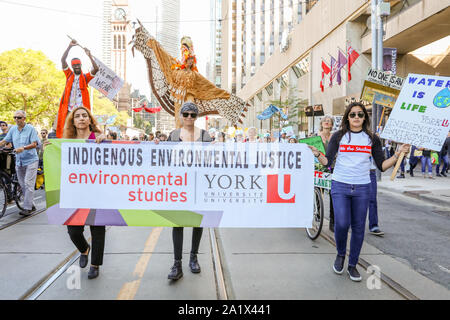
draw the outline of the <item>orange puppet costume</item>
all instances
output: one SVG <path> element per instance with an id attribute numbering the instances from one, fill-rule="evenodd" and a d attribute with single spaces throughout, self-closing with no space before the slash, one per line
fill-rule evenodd
<path id="1" fill-rule="evenodd" d="M 72 90 L 77 90 L 77 88 L 73 87 L 75 76 L 74 72 L 69 68 L 63 70 L 66 77 L 66 84 L 63 95 L 60 102 L 58 114 L 56 134 L 57 138 L 62 138 L 62 136 L 66 118 L 69 111 L 69 105 L 71 93 Z M 88 84 L 94 77 L 91 73 L 81 73 L 79 77 L 79 87 L 81 92 L 82 100 L 83 105 L 90 110 L 90 101 L 89 97 Z M 72 66 L 76 62 L 80 61 L 72 61 Z"/>

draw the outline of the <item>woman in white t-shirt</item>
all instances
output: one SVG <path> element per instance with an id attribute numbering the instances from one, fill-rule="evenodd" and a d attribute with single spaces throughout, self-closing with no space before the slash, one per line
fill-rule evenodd
<path id="1" fill-rule="evenodd" d="M 390 158 L 385 160 L 380 139 L 371 132 L 369 116 L 364 106 L 358 102 L 354 102 L 347 107 L 339 130 L 332 135 L 325 156 L 320 153 L 315 147 L 310 147 L 314 154 L 322 165 L 326 166 L 336 159 L 332 181 L 331 192 L 335 216 L 335 236 L 337 251 L 337 256 L 333 268 L 336 273 L 342 274 L 344 270 L 344 263 L 346 251 L 348 229 L 351 225 L 352 230 L 349 260 L 347 272 L 353 281 L 361 281 L 361 277 L 356 267 L 364 239 L 365 225 L 369 201 L 371 158 L 372 157 L 376 165 L 382 172 L 396 164 L 400 152 L 405 152 L 409 151 L 409 145 L 401 145 L 400 150 Z"/>

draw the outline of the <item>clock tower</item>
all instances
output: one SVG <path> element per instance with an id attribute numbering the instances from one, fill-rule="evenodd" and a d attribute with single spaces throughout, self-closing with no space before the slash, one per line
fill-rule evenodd
<path id="1" fill-rule="evenodd" d="M 130 15 L 130 10 L 128 0 L 116 0 L 112 1 L 104 1 L 104 17 L 107 22 L 103 29 L 106 31 L 105 37 L 108 41 L 104 44 L 104 50 L 106 50 L 107 61 L 110 67 L 118 76 L 124 80 L 124 85 L 120 91 L 114 99 L 116 106 L 119 111 L 128 111 L 131 107 L 131 100 L 130 96 L 131 90 L 131 86 L 128 82 L 127 73 L 127 65 L 128 53 L 127 46 L 130 41 L 130 30 L 129 21 L 131 20 Z"/>
<path id="2" fill-rule="evenodd" d="M 128 0 L 112 1 L 111 32 L 111 54 L 112 70 L 126 82 L 127 82 L 127 45 L 129 41 L 129 27 L 127 22 L 129 19 L 129 15 Z"/>

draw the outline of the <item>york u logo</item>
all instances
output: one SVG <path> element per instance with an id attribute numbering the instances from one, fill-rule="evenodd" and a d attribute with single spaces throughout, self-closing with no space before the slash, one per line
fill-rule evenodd
<path id="1" fill-rule="evenodd" d="M 283 175 L 285 176 L 277 175 L 267 175 L 267 203 L 295 203 L 295 194 L 291 193 L 291 175 Z M 279 180 L 282 179 L 282 181 Z"/>

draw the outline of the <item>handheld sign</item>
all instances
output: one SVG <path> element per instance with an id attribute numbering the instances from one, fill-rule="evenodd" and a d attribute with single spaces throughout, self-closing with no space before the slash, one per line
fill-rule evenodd
<path id="1" fill-rule="evenodd" d="M 409 74 L 389 118 L 381 135 L 382 138 L 413 145 L 419 148 L 425 148 L 437 151 L 440 151 L 444 143 L 450 128 L 450 77 L 435 76 L 415 74 Z"/>
<path id="2" fill-rule="evenodd" d="M 99 70 L 96 74 L 93 80 L 88 84 L 92 87 L 96 89 L 107 97 L 108 99 L 113 100 L 124 84 L 124 81 L 119 77 L 110 69 L 104 64 L 99 60 L 97 58 L 93 57 L 99 68 Z"/>
<path id="3" fill-rule="evenodd" d="M 311 137 L 299 140 L 299 143 L 304 143 L 308 145 L 316 147 L 318 150 L 324 154 L 326 153 L 326 151 L 321 137 L 319 136 L 313 136 L 315 137 Z"/>

